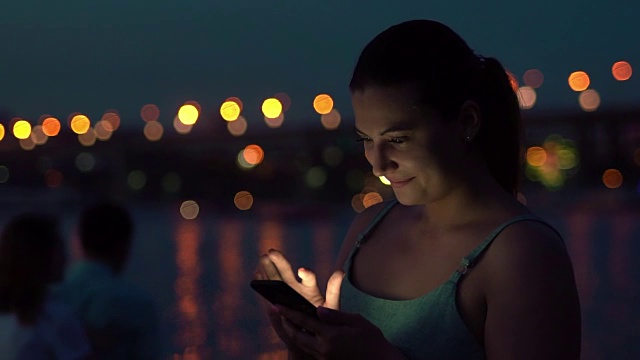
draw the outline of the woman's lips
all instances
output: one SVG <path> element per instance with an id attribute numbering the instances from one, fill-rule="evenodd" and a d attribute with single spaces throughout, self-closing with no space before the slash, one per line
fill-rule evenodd
<path id="1" fill-rule="evenodd" d="M 405 180 L 388 180 L 391 182 L 391 186 L 394 188 L 400 188 L 405 186 L 414 179 L 413 177 Z"/>

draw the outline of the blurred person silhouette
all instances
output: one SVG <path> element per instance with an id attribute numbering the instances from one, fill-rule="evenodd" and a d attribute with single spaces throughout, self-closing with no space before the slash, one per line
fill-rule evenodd
<path id="1" fill-rule="evenodd" d="M 261 256 L 256 280 L 283 280 L 317 307 L 317 318 L 281 306 L 271 307 L 268 311 L 273 328 L 289 349 L 290 358 L 351 359 L 572 359 L 580 358 L 581 334 L 580 306 L 571 261 L 559 232 L 517 200 L 522 154 L 519 103 L 508 74 L 497 59 L 476 54 L 461 37 L 444 24 L 426 19 L 398 23 L 379 34 L 364 48 L 356 64 L 350 85 L 356 132 L 374 175 L 388 178 L 396 198 L 370 207 L 355 217 L 347 233 L 324 295 L 319 291 L 313 271 L 300 267 L 296 273 L 282 253 L 274 249 Z"/>
<path id="2" fill-rule="evenodd" d="M 138 360 L 157 359 L 160 345 L 158 339 L 158 321 L 154 301 L 143 290 L 124 280 L 122 276 L 130 255 L 132 244 L 133 225 L 129 212 L 121 205 L 110 203 L 99 203 L 85 209 L 81 214 L 78 227 L 82 258 L 69 267 L 63 283 L 59 289 L 59 295 L 72 306 L 86 326 L 97 359 Z"/>
<path id="3" fill-rule="evenodd" d="M 51 293 L 50 288 L 53 284 L 62 280 L 66 259 L 64 245 L 54 218 L 36 214 L 24 214 L 11 219 L 3 229 L 0 239 L 0 359 L 13 360 L 59 359 L 63 360 L 86 359 L 90 357 L 91 347 L 81 321 L 77 318 L 70 307 L 56 299 Z"/>

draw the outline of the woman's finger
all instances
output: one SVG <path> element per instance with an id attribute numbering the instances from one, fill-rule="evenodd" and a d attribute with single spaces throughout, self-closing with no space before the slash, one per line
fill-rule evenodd
<path id="1" fill-rule="evenodd" d="M 289 262 L 280 251 L 272 249 L 268 251 L 267 256 L 276 269 L 281 279 L 291 286 L 291 285 L 299 283 L 294 274 L 291 266 Z"/>
<path id="2" fill-rule="evenodd" d="M 283 279 L 277 267 L 272 261 L 268 255 L 265 254 L 260 256 L 260 264 L 266 276 L 266 280 L 283 280 Z"/>
<path id="3" fill-rule="evenodd" d="M 328 281 L 327 286 L 324 308 L 325 307 L 335 310 L 339 310 L 340 291 L 342 282 L 345 275 L 344 271 L 340 270 L 336 270 L 331 276 Z"/>

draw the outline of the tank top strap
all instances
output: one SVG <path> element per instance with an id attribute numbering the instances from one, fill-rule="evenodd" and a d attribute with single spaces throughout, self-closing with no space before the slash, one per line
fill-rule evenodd
<path id="1" fill-rule="evenodd" d="M 537 216 L 530 214 L 524 214 L 512 218 L 506 221 L 493 230 L 485 240 L 462 259 L 458 268 L 452 276 L 452 281 L 457 282 L 461 276 L 465 274 L 469 267 L 473 266 L 477 259 L 487 248 L 504 229 L 515 223 L 523 221 L 535 221 L 546 225 L 556 233 L 564 243 L 564 241 L 560 233 L 552 226 Z"/>
<path id="2" fill-rule="evenodd" d="M 366 241 L 367 237 L 380 222 L 388 213 L 398 202 L 396 198 L 388 203 L 374 218 L 364 230 L 358 234 L 358 238 L 347 259 L 346 263 L 346 267 L 347 271 L 351 271 L 350 270 L 352 259 L 355 254 L 361 245 Z"/>

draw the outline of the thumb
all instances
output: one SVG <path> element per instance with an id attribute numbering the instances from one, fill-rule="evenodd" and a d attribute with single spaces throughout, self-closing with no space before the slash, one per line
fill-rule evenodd
<path id="1" fill-rule="evenodd" d="M 318 308 L 318 315 L 321 321 L 327 323 L 335 325 L 347 325 L 347 326 L 356 324 L 361 318 L 360 314 L 353 313 L 347 313 L 335 310 L 322 306 Z"/>
<path id="2" fill-rule="evenodd" d="M 325 303 L 323 306 L 334 310 L 339 310 L 340 291 L 342 282 L 345 274 L 343 270 L 335 270 L 329 279 L 327 285 Z"/>

